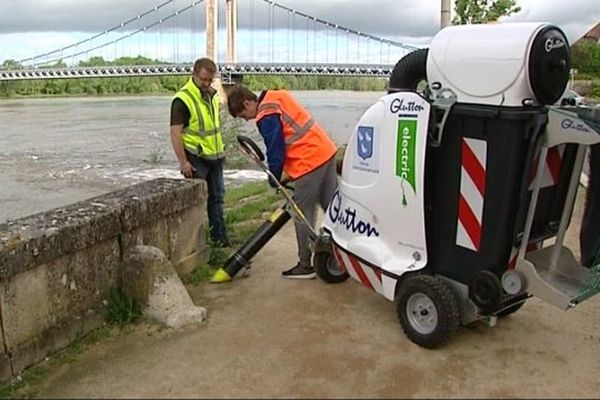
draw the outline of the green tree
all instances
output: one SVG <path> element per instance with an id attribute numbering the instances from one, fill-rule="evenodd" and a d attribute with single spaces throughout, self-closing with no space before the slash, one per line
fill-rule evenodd
<path id="1" fill-rule="evenodd" d="M 102 58 L 104 57 L 98 56 L 94 56 L 89 59 L 90 60 L 84 61 L 80 61 L 79 64 L 80 67 L 86 67 L 105 66 L 109 64 L 109 63 Z"/>
<path id="2" fill-rule="evenodd" d="M 456 0 L 455 5 L 455 16 L 453 20 L 453 24 L 471 24 L 484 23 L 496 21 L 503 16 L 507 16 L 520 11 L 522 9 L 517 4 L 517 0 Z"/>
<path id="3" fill-rule="evenodd" d="M 600 77 L 600 44 L 596 43 L 593 41 L 583 41 L 571 47 L 571 55 L 572 67 L 578 71 L 578 77 Z"/>
<path id="4" fill-rule="evenodd" d="M 8 59 L 4 61 L 2 65 L 2 68 L 9 69 L 21 69 L 23 68 L 21 64 L 18 62 L 12 59 Z"/>

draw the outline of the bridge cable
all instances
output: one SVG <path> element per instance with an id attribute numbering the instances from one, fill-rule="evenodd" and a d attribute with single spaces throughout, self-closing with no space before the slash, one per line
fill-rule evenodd
<path id="1" fill-rule="evenodd" d="M 356 35 L 375 40 L 381 42 L 388 43 L 396 47 L 400 47 L 409 50 L 416 50 L 420 48 L 415 46 L 414 46 L 395 41 L 388 39 L 383 38 L 370 34 L 358 31 L 333 23 L 323 20 L 302 12 L 290 8 L 286 6 L 281 5 L 271 0 L 260 0 L 267 3 L 274 7 L 277 7 L 286 11 L 295 13 L 303 17 L 312 19 L 318 22 L 323 25 L 334 27 L 337 29 L 346 30 Z"/>
<path id="2" fill-rule="evenodd" d="M 155 26 L 160 25 L 166 21 L 170 20 L 177 15 L 174 13 L 170 15 L 144 27 L 138 29 L 134 31 L 119 38 L 113 40 L 94 47 L 93 49 L 78 52 L 78 53 L 71 54 L 72 60 L 74 57 L 89 53 L 89 51 L 96 50 L 114 44 L 121 42 L 126 39 L 130 39 L 137 34 Z M 194 7 L 196 7 L 205 0 L 195 0 L 192 4 L 181 9 L 175 13 L 181 13 L 185 12 Z M 60 59 L 53 59 L 40 64 L 40 65 L 49 64 L 55 62 L 60 61 Z"/>
<path id="3" fill-rule="evenodd" d="M 252 49 L 251 57 L 251 61 L 254 62 L 254 36 L 255 26 L 255 22 L 254 18 L 255 18 L 254 12 L 255 14 L 254 5 L 254 0 L 249 0 L 251 4 L 252 12 L 252 23 L 251 42 L 251 51 Z"/>
<path id="4" fill-rule="evenodd" d="M 290 13 L 287 13 L 286 16 L 286 28 L 287 42 L 288 46 L 286 46 L 286 49 L 287 63 L 290 63 L 290 50 L 289 46 L 290 40 L 290 23 L 289 19 L 290 17 Z"/>
<path id="5" fill-rule="evenodd" d="M 26 62 L 51 55 L 57 53 L 62 53 L 62 51 L 75 47 L 114 31 L 150 14 L 167 5 L 175 0 L 166 0 L 166 1 L 130 19 L 104 31 L 100 33 L 94 35 L 85 39 L 53 51 L 20 60 L 18 62 L 22 64 Z"/>

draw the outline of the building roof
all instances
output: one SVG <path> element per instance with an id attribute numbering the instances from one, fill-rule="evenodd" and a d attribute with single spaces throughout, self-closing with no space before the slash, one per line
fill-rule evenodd
<path id="1" fill-rule="evenodd" d="M 591 29 L 575 42 L 574 45 L 580 43 L 578 42 L 589 41 L 600 42 L 600 23 L 598 23 Z"/>

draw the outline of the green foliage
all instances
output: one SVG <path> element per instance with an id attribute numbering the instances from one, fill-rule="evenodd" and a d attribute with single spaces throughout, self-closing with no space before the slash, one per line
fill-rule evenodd
<path id="1" fill-rule="evenodd" d="M 595 82 L 593 83 L 592 84 L 589 92 L 587 95 L 587 97 L 600 98 L 600 83 Z"/>
<path id="2" fill-rule="evenodd" d="M 203 264 L 198 267 L 191 273 L 183 278 L 183 282 L 186 284 L 190 284 L 195 285 L 202 282 L 208 282 L 214 274 L 216 270 L 215 268 L 208 264 Z"/>
<path id="3" fill-rule="evenodd" d="M 8 59 L 3 62 L 2 67 L 4 69 L 22 69 L 23 67 L 20 63 L 12 59 Z"/>
<path id="4" fill-rule="evenodd" d="M 383 78 L 360 77 L 324 76 L 297 76 L 287 75 L 283 76 L 261 75 L 250 75 L 244 78 L 244 82 L 251 90 L 258 91 L 266 89 L 310 90 L 341 90 L 364 91 L 385 91 L 388 80 Z"/>
<path id="5" fill-rule="evenodd" d="M 577 69 L 578 73 L 577 78 L 582 79 L 582 76 L 595 77 L 600 77 L 600 44 L 593 41 L 583 41 L 571 47 L 571 63 L 572 68 Z"/>
<path id="6" fill-rule="evenodd" d="M 521 7 L 517 6 L 517 0 L 455 0 L 455 16 L 453 20 L 453 24 L 474 24 L 491 22 L 496 21 L 503 16 L 508 16 L 521 10 Z"/>
<path id="7" fill-rule="evenodd" d="M 243 200 L 249 198 L 267 193 L 270 187 L 265 183 L 257 183 L 255 184 L 248 184 L 244 185 L 234 188 L 228 190 L 225 197 L 225 207 L 232 207 Z"/>
<path id="8" fill-rule="evenodd" d="M 111 288 L 109 292 L 105 312 L 105 318 L 107 322 L 115 324 L 122 328 L 129 323 L 136 321 L 141 315 L 141 310 L 134 300 L 123 292 L 121 288 Z"/>
<path id="9" fill-rule="evenodd" d="M 84 95 L 145 94 L 174 93 L 190 78 L 186 75 L 182 76 L 113 77 L 101 78 L 90 78 L 11 81 L 0 83 L 0 97 L 31 96 L 60 96 L 69 95 L 80 96 Z M 383 91 L 386 87 L 387 79 L 381 78 L 321 76 L 312 76 L 246 75 L 243 81 L 253 90 L 281 88 L 292 90 L 326 90 Z M 133 57 L 122 57 L 112 61 L 105 60 L 101 57 L 96 56 L 84 61 L 80 61 L 78 67 L 89 67 L 162 64 L 161 62 L 141 56 Z M 18 69 L 23 68 L 19 63 L 13 60 L 5 60 L 1 67 L 5 69 Z M 51 67 L 67 67 L 63 61 L 59 60 Z"/>

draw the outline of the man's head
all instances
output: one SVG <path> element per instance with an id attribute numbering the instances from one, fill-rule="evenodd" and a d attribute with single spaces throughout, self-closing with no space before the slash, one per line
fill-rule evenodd
<path id="1" fill-rule="evenodd" d="M 242 118 L 246 120 L 250 120 L 255 118 L 258 112 L 258 99 L 256 95 L 246 87 L 240 84 L 236 84 L 227 91 L 228 107 L 230 114 L 236 118 Z"/>
<path id="2" fill-rule="evenodd" d="M 217 69 L 215 63 L 211 59 L 207 58 L 201 58 L 195 61 L 192 76 L 194 82 L 201 90 L 205 91 L 209 89 L 214 79 Z"/>

